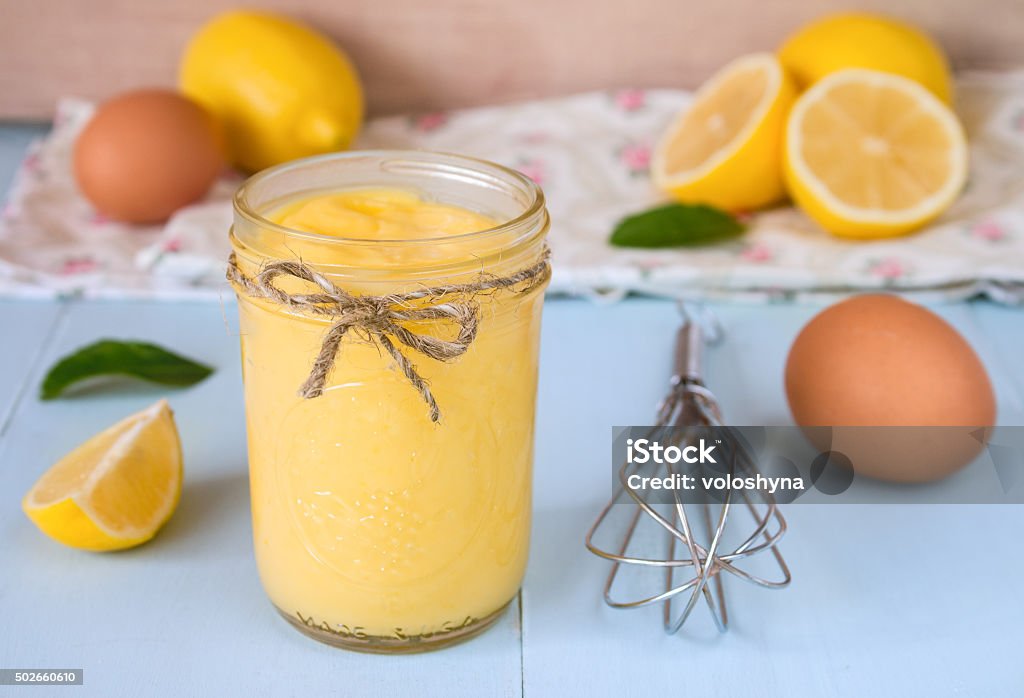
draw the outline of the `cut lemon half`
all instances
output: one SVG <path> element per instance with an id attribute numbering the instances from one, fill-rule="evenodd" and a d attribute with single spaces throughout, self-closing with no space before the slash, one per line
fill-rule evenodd
<path id="1" fill-rule="evenodd" d="M 938 217 L 953 202 L 963 186 L 968 172 L 968 154 L 964 130 L 951 110 L 922 85 L 901 76 L 865 69 L 846 69 L 823 78 L 800 97 L 792 109 L 786 129 L 785 162 L 786 181 L 793 199 L 808 215 L 828 231 L 843 236 L 863 238 L 885 237 L 907 233 Z"/>
<path id="2" fill-rule="evenodd" d="M 795 98 L 794 84 L 775 56 L 768 53 L 758 53 L 739 58 L 725 66 L 697 91 L 692 102 L 667 131 L 652 156 L 652 178 L 656 186 L 683 203 L 704 203 L 730 210 L 750 210 L 776 202 L 785 196 L 781 165 L 782 142 L 786 116 Z"/>
<path id="3" fill-rule="evenodd" d="M 179 438 L 171 410 L 164 399 L 149 408 L 125 419 L 83 443 L 44 473 L 23 499 L 22 506 L 27 516 L 49 537 L 71 547 L 97 551 L 107 551 L 132 547 L 151 539 L 172 514 L 180 497 L 183 469 Z"/>

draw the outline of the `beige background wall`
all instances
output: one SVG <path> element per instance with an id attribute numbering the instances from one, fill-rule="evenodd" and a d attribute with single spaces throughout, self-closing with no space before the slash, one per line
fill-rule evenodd
<path id="1" fill-rule="evenodd" d="M 691 0 L 273 0 L 250 5 L 286 11 L 327 31 L 349 50 L 364 76 L 371 110 L 378 113 L 490 103 L 604 87 L 695 85 L 728 58 L 741 52 L 770 48 L 802 21 L 827 11 L 857 7 L 883 10 L 911 20 L 933 32 L 949 50 L 957 67 L 1024 67 L 1024 0 Z M 133 86 L 173 83 L 179 51 L 192 31 L 209 16 L 239 4 L 237 0 L 0 0 L 0 118 L 46 118 L 59 95 L 99 98 Z"/>

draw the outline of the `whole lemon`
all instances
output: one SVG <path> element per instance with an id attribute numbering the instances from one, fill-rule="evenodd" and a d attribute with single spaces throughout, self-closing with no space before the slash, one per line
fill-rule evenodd
<path id="1" fill-rule="evenodd" d="M 827 16 L 807 24 L 787 39 L 779 50 L 779 58 L 801 88 L 805 88 L 836 71 L 849 68 L 864 68 L 900 75 L 920 83 L 947 104 L 951 102 L 953 91 L 949 63 L 940 46 L 925 33 L 901 21 L 881 15 L 861 13 L 845 13 Z"/>
<path id="2" fill-rule="evenodd" d="M 253 172 L 292 159 L 346 149 L 358 132 L 363 117 L 364 101 L 360 80 L 348 56 L 326 37 L 302 24 L 276 14 L 248 11 L 233 11 L 217 16 L 197 31 L 186 48 L 180 65 L 179 80 L 181 91 L 207 108 L 220 119 L 225 128 L 230 158 L 238 168 Z"/>

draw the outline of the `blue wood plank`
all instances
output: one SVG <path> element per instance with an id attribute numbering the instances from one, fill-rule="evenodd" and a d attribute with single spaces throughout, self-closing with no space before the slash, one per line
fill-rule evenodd
<path id="1" fill-rule="evenodd" d="M 12 409 L 28 388 L 27 381 L 29 373 L 38 360 L 41 349 L 46 347 L 51 338 L 62 312 L 62 306 L 51 302 L 31 302 L 7 300 L 0 300 L 0 317 L 9 329 L 0 343 L 0 409 L 0 437 L 5 432 Z"/>
<path id="2" fill-rule="evenodd" d="M 76 303 L 28 379 L 34 388 L 43 367 L 59 354 L 102 335 L 140 337 L 161 342 L 219 367 L 215 377 L 192 389 L 169 393 L 184 439 L 188 474 L 181 509 L 157 541 L 138 550 L 108 557 L 67 551 L 41 538 L 17 509 L 17 497 L 52 460 L 102 427 L 156 399 L 164 391 L 144 389 L 43 404 L 27 392 L 0 446 L 0 491 L 14 493 L 0 504 L 0 535 L 5 542 L 0 604 L 11 632 L 0 635 L 0 665 L 61 663 L 84 666 L 89 678 L 83 695 L 140 692 L 276 695 L 335 689 L 356 695 L 408 695 L 440 690 L 452 695 L 518 695 L 521 681 L 527 695 L 656 695 L 686 687 L 688 693 L 835 695 L 947 693 L 1006 695 L 1024 679 L 1012 652 L 1024 639 L 1022 607 L 997 591 L 1024 568 L 1012 555 L 991 566 L 982 551 L 1014 549 L 1024 517 L 1021 507 L 789 507 L 791 533 L 784 549 L 797 579 L 787 592 L 764 592 L 734 584 L 729 588 L 735 627 L 720 639 L 701 626 L 696 637 L 664 637 L 655 612 L 613 612 L 599 601 L 605 566 L 582 549 L 582 536 L 608 491 L 607 439 L 612 424 L 647 422 L 664 388 L 678 316 L 670 303 L 637 300 L 605 308 L 571 300 L 548 303 L 544 338 L 537 458 L 535 535 L 523 606 L 522 666 L 516 613 L 472 643 L 437 654 L 395 659 L 341 653 L 302 639 L 275 618 L 259 587 L 250 550 L 242 417 L 236 341 L 215 304 Z M 788 422 L 780 371 L 790 340 L 816 309 L 802 306 L 718 306 L 729 339 L 707 355 L 708 379 L 734 422 Z M 996 384 L 1004 423 L 1020 396 L 1020 369 L 1011 358 L 1021 339 L 1021 312 L 981 304 L 938 308 L 976 345 Z M 953 558 L 970 571 L 973 591 L 958 583 Z M 190 672 L 165 672 L 167 658 L 190 662 Z"/>
<path id="3" fill-rule="evenodd" d="M 37 386 L 41 368 L 59 355 L 101 337 L 131 337 L 157 342 L 217 367 L 214 377 L 190 389 L 134 388 L 40 404 L 31 393 L 17 407 L 0 450 L 0 538 L 3 542 L 3 560 L 0 564 L 0 667 L 72 667 L 85 669 L 85 689 L 75 689 L 80 695 L 232 695 L 255 696 L 322 695 L 397 696 L 441 691 L 448 696 L 515 696 L 521 693 L 521 651 L 517 604 L 483 637 L 443 652 L 398 658 L 361 655 L 329 648 L 300 636 L 276 615 L 260 588 L 252 553 L 237 337 L 217 304 L 79 303 L 71 305 L 68 318 L 28 379 Z M 20 512 L 19 497 L 51 463 L 93 433 L 166 395 L 175 411 L 185 453 L 186 479 L 179 511 L 152 543 L 121 554 L 96 555 L 67 549 L 44 538 Z M 9 306 L 0 306 L 0 322 L 12 317 Z M 233 325 L 234 305 L 225 312 Z"/>
<path id="4" fill-rule="evenodd" d="M 617 611 L 605 608 L 600 595 L 608 565 L 584 550 L 583 536 L 611 489 L 607 442 L 611 424 L 648 423 L 670 369 L 673 335 L 678 319 L 671 303 L 632 301 L 604 308 L 575 303 L 549 303 L 546 316 L 537 455 L 536 512 L 531 562 L 523 594 L 524 693 L 528 696 L 792 695 L 796 696 L 1019 695 L 1024 677 L 1017 650 L 1024 641 L 1024 606 L 1012 594 L 1024 569 L 1020 555 L 1001 555 L 994 565 L 991 551 L 1017 550 L 1024 514 L 1021 506 L 791 506 L 785 511 L 791 528 L 782 548 L 794 572 L 794 584 L 785 591 L 765 591 L 737 583 L 728 586 L 733 625 L 728 635 L 718 636 L 703 617 L 682 636 L 666 637 L 660 629 L 660 609 Z M 803 306 L 716 305 L 728 339 L 707 354 L 707 377 L 733 423 L 790 423 L 782 385 L 782 368 L 791 339 L 818 308 Z M 981 304 L 936 307 L 978 349 L 995 383 L 1003 423 L 1020 423 L 1016 402 L 1019 398 L 1022 311 Z"/>
<path id="5" fill-rule="evenodd" d="M 990 303 L 973 303 L 968 306 L 958 306 L 958 311 L 966 314 L 962 323 L 970 328 L 966 331 L 975 338 L 974 345 L 988 368 L 998 397 L 999 417 L 1002 424 L 1024 425 L 1024 308 L 1000 306 Z"/>

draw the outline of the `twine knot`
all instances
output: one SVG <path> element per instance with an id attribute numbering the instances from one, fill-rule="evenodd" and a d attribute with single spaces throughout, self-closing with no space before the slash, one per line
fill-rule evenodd
<path id="1" fill-rule="evenodd" d="M 321 395 L 337 359 L 342 340 L 351 329 L 361 333 L 364 339 L 384 349 L 393 359 L 397 367 L 428 405 L 431 422 L 440 421 L 440 410 L 427 382 L 393 340 L 433 360 L 448 362 L 464 354 L 475 339 L 479 325 L 479 306 L 471 299 L 474 294 L 525 285 L 518 292 L 526 293 L 544 284 L 550 277 L 549 250 L 545 248 L 539 261 L 531 266 L 504 277 L 482 274 L 474 282 L 440 286 L 404 293 L 375 296 L 350 294 L 308 265 L 295 261 L 280 261 L 267 264 L 254 276 L 244 275 L 233 251 L 228 260 L 226 277 L 247 295 L 268 300 L 331 320 L 331 326 L 324 336 L 319 353 L 306 380 L 298 391 L 301 397 L 311 399 Z M 456 338 L 448 340 L 411 331 L 404 325 L 421 321 L 450 321 L 458 327 Z M 319 288 L 319 293 L 287 293 L 274 284 L 278 276 L 294 277 Z"/>
<path id="2" fill-rule="evenodd" d="M 356 326 L 360 326 L 371 332 L 385 331 L 392 324 L 390 308 L 385 299 L 374 297 L 353 297 L 352 324 Z"/>

